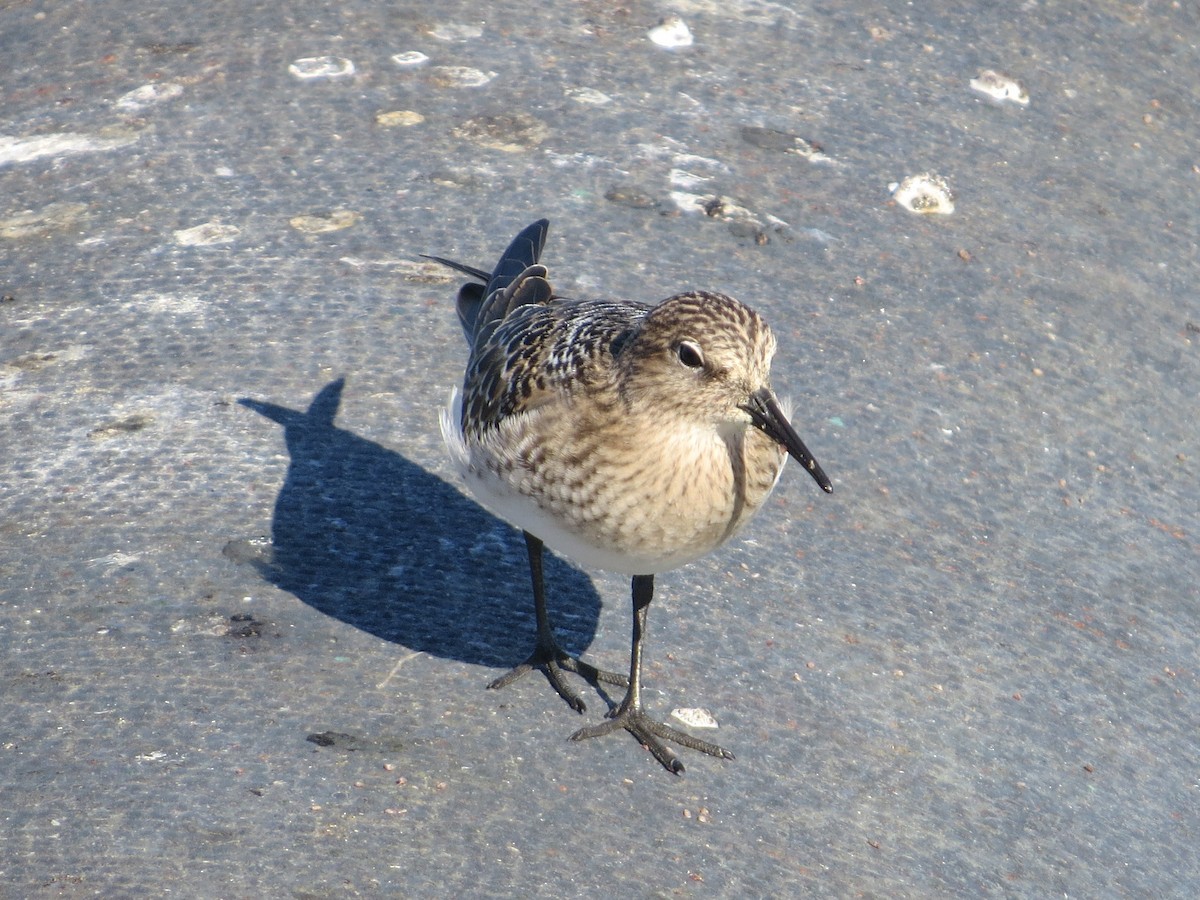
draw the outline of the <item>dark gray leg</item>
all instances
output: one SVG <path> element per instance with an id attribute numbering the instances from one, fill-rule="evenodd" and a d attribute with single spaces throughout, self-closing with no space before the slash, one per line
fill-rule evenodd
<path id="1" fill-rule="evenodd" d="M 633 628 L 630 673 L 627 692 L 621 704 L 609 714 L 609 721 L 580 729 L 571 736 L 571 740 L 581 740 L 600 736 L 618 729 L 629 730 L 671 773 L 680 774 L 685 770 L 681 760 L 663 741 L 669 741 L 722 759 L 734 759 L 732 753 L 716 745 L 699 739 L 650 718 L 643 709 L 640 694 L 640 673 L 643 641 L 646 625 L 647 610 L 653 596 L 653 575 L 640 575 L 632 578 Z"/>
<path id="2" fill-rule="evenodd" d="M 549 621 L 545 595 L 543 573 L 543 542 L 536 537 L 524 532 L 530 567 L 535 606 L 537 637 L 534 651 L 527 660 L 488 685 L 490 689 L 500 689 L 514 682 L 535 668 L 543 668 L 552 686 L 575 711 L 582 713 L 586 708 L 583 700 L 567 682 L 561 670 L 572 671 L 595 685 L 600 682 L 621 686 L 629 684 L 624 676 L 598 669 L 569 655 L 559 646 Z"/>

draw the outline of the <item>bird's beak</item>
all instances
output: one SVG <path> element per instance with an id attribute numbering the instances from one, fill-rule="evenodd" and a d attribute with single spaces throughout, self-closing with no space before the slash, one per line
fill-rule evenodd
<path id="1" fill-rule="evenodd" d="M 747 403 L 740 407 L 749 414 L 754 425 L 769 437 L 785 448 L 788 452 L 804 469 L 810 473 L 824 491 L 828 493 L 832 492 L 831 482 L 789 422 L 769 388 L 761 388 L 750 395 Z"/>

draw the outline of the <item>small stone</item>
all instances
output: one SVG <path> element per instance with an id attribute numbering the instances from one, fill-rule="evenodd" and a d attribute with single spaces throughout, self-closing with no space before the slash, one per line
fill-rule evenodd
<path id="1" fill-rule="evenodd" d="M 234 240 L 240 233 L 240 229 L 233 225 L 223 224 L 215 222 L 208 222 L 189 228 L 175 231 L 173 235 L 175 242 L 182 246 L 201 246 L 228 243 Z"/>
<path id="2" fill-rule="evenodd" d="M 116 107 L 121 110 L 131 112 L 137 112 L 155 104 L 174 99 L 184 94 L 182 85 L 170 82 L 148 84 L 128 92 L 116 100 Z"/>
<path id="3" fill-rule="evenodd" d="M 657 45 L 670 49 L 676 49 L 691 46 L 693 42 L 693 36 L 685 22 L 680 17 L 670 17 L 648 32 L 649 39 Z"/>
<path id="4" fill-rule="evenodd" d="M 496 72 L 485 72 L 475 68 L 463 66 L 439 66 L 432 69 L 430 77 L 442 86 L 447 87 L 469 88 L 483 86 L 496 77 Z"/>
<path id="5" fill-rule="evenodd" d="M 481 116 L 468 119 L 454 129 L 454 134 L 458 137 L 489 148 L 511 153 L 521 152 L 538 145 L 549 135 L 549 128 L 542 122 L 527 114 L 516 113 L 507 115 Z"/>
<path id="6" fill-rule="evenodd" d="M 948 215 L 954 212 L 953 195 L 944 178 L 930 172 L 907 177 L 891 189 L 896 203 L 912 213 Z"/>
<path id="7" fill-rule="evenodd" d="M 435 26 L 429 30 L 429 34 L 436 39 L 449 42 L 465 42 L 482 36 L 483 30 L 480 26 L 451 23 L 443 23 Z"/>
<path id="8" fill-rule="evenodd" d="M 429 58 L 427 55 L 419 51 L 406 51 L 393 55 L 391 58 L 392 62 L 401 67 L 416 67 L 428 62 Z"/>
<path id="9" fill-rule="evenodd" d="M 410 110 L 398 110 L 379 113 L 375 116 L 375 123 L 383 127 L 407 127 L 416 125 L 425 121 L 425 117 L 418 112 Z"/>
<path id="10" fill-rule="evenodd" d="M 677 708 L 672 711 L 671 716 L 689 727 L 703 729 L 715 729 L 719 727 L 718 722 L 709 710 L 701 708 Z"/>
<path id="11" fill-rule="evenodd" d="M 360 220 L 361 214 L 355 211 L 342 209 L 329 212 L 295 216 L 289 219 L 289 225 L 298 231 L 310 234 L 327 233 L 341 230 L 351 227 Z"/>
<path id="12" fill-rule="evenodd" d="M 295 77 L 301 80 L 336 80 L 349 78 L 354 76 L 356 72 L 353 62 L 348 59 L 331 56 L 323 56 L 298 59 L 289 66 L 289 72 Z"/>
<path id="13" fill-rule="evenodd" d="M 1009 76 L 990 69 L 984 69 L 970 83 L 970 87 L 977 92 L 982 94 L 997 102 L 1010 102 L 1025 106 L 1029 104 L 1030 98 L 1028 92 L 1021 83 Z"/>

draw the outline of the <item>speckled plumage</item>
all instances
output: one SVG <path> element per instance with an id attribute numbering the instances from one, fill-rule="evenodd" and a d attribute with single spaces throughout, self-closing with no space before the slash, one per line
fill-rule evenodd
<path id="1" fill-rule="evenodd" d="M 628 301 L 577 301 L 556 297 L 539 260 L 549 224 L 543 219 L 518 234 L 492 273 L 433 257 L 484 282 L 464 285 L 458 296 L 458 313 L 471 348 L 464 384 L 442 416 L 442 431 L 449 451 L 472 491 L 488 509 L 526 532 L 538 597 L 541 542 L 582 564 L 633 575 L 636 608 L 641 578 L 642 619 L 652 591 L 652 576 L 703 556 L 735 534 L 765 501 L 791 452 L 828 491 L 829 482 L 789 424 L 771 389 L 768 374 L 777 343 L 765 321 L 751 309 L 726 295 L 696 290 L 674 296 L 653 307 Z M 539 650 L 527 665 L 575 662 L 556 646 L 539 599 Z M 726 752 L 647 720 L 638 723 L 661 737 L 726 757 Z M 637 670 L 631 667 L 630 692 L 616 717 L 637 706 L 636 718 L 643 719 L 636 694 Z M 576 709 L 584 706 L 550 671 L 552 681 Z M 670 769 L 683 771 L 673 754 L 654 752 Z M 640 657 L 640 638 L 635 628 L 635 663 Z"/>

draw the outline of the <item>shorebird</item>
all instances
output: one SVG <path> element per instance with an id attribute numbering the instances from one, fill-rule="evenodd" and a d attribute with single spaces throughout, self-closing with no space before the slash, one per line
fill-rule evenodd
<path id="1" fill-rule="evenodd" d="M 457 311 L 470 348 L 464 383 L 441 414 L 441 429 L 448 451 L 471 491 L 487 509 L 524 532 L 532 578 L 538 638 L 530 658 L 489 685 L 499 689 L 539 666 L 569 705 L 581 713 L 586 705 L 563 676 L 563 670 L 627 689 L 605 722 L 574 732 L 572 740 L 591 738 L 619 729 L 630 731 L 668 770 L 680 774 L 685 767 L 666 741 L 729 760 L 731 752 L 650 718 L 643 706 L 641 692 L 642 649 L 655 575 L 693 561 L 726 542 L 757 512 L 777 482 L 789 454 L 829 493 L 832 484 L 794 429 L 770 385 L 770 366 L 777 344 L 768 324 L 753 310 L 723 293 L 686 291 L 652 306 L 625 300 L 572 300 L 555 295 L 540 259 L 550 223 L 543 218 L 520 231 L 491 273 L 437 256 L 427 257 L 472 277 L 457 293 Z M 579 564 L 632 575 L 633 635 L 628 678 L 599 669 L 568 654 L 557 642 L 547 612 L 542 566 L 543 544 Z"/>

